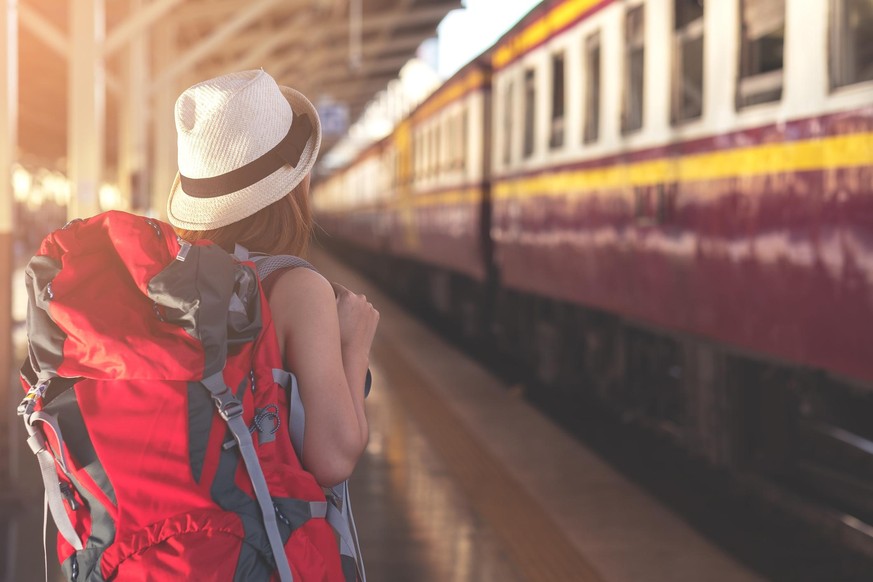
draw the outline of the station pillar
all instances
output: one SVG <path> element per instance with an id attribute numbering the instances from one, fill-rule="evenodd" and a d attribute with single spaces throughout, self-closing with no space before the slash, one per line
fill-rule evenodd
<path id="1" fill-rule="evenodd" d="M 68 87 L 68 119 L 67 146 L 68 176 L 71 186 L 71 195 L 68 207 L 68 218 L 86 218 L 99 213 L 99 190 L 103 179 L 105 138 L 105 115 L 106 85 L 104 52 L 105 30 L 105 0 L 76 0 L 75 5 L 70 6 L 70 28 L 71 48 Z"/>
<path id="2" fill-rule="evenodd" d="M 165 82 L 156 86 L 152 111 L 152 120 L 154 131 L 154 149 L 152 159 L 154 170 L 151 193 L 151 204 L 153 212 L 159 217 L 166 219 L 166 205 L 170 189 L 176 173 L 177 163 L 176 149 L 177 149 L 174 118 L 174 110 L 176 95 L 176 84 L 172 82 Z M 155 29 L 154 48 L 157 62 L 168 64 L 173 63 L 176 57 L 176 29 L 172 24 Z"/>
<path id="3" fill-rule="evenodd" d="M 10 382 L 14 377 L 12 334 L 12 290 L 14 266 L 13 246 L 14 242 L 12 168 L 17 156 L 18 48 L 18 29 L 17 18 L 18 0 L 0 0 L 0 403 L 4 411 L 0 416 L 0 452 L 4 466 L 0 466 L 0 486 L 5 488 L 14 477 L 15 468 L 11 428 L 7 421 L 12 416 L 6 412 L 15 409 L 12 405 L 21 394 L 13 391 L 14 382 Z"/>
<path id="4" fill-rule="evenodd" d="M 147 194 L 148 183 L 147 168 L 147 131 L 150 112 L 148 96 L 148 60 L 149 28 L 140 31 L 131 38 L 126 50 L 125 60 L 126 64 L 123 82 L 124 89 L 121 98 L 121 116 L 119 148 L 119 184 L 124 208 L 139 212 L 148 211 L 149 201 Z M 143 0 L 129 0 L 129 14 L 139 14 L 143 8 Z"/>

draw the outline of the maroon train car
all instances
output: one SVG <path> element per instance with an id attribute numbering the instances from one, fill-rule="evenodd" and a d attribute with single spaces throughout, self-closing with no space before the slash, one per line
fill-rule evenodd
<path id="1" fill-rule="evenodd" d="M 486 116 L 467 125 L 466 157 L 481 155 L 481 178 L 448 181 L 454 161 L 450 128 L 435 122 L 466 73 L 456 76 L 394 131 L 400 169 L 386 211 L 391 252 L 370 256 L 382 279 L 462 328 L 463 335 L 496 348 L 527 383 L 567 400 L 593 396 L 629 419 L 668 435 L 679 445 L 795 508 L 798 495 L 809 503 L 800 514 L 823 523 L 843 539 L 873 553 L 873 459 L 873 202 L 873 12 L 870 2 L 854 0 L 547 0 L 534 9 L 484 55 L 488 80 L 479 92 Z M 339 192 L 333 216 L 338 229 L 361 218 L 355 205 Z"/>

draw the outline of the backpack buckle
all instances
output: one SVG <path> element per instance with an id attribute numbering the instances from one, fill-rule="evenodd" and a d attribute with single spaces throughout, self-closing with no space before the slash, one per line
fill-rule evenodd
<path id="1" fill-rule="evenodd" d="M 229 390 L 222 395 L 214 395 L 213 398 L 219 413 L 225 421 L 241 416 L 243 412 L 243 405 Z"/>
<path id="2" fill-rule="evenodd" d="M 178 237 L 178 242 L 180 246 L 180 249 L 175 258 L 178 262 L 185 262 L 186 258 L 192 247 L 192 244 L 179 238 Z"/>
<path id="3" fill-rule="evenodd" d="M 243 412 L 243 408 L 242 403 L 234 398 L 232 401 L 224 403 L 218 407 L 219 413 L 226 421 L 241 416 Z"/>
<path id="4" fill-rule="evenodd" d="M 17 414 L 26 418 L 30 416 L 34 411 L 37 401 L 42 399 L 48 385 L 44 383 L 31 387 L 17 408 Z"/>
<path id="5" fill-rule="evenodd" d="M 223 380 L 222 373 L 219 372 L 208 377 L 204 378 L 201 382 L 210 393 L 219 413 L 225 421 L 241 416 L 243 412 L 243 407 L 242 403 L 233 393 Z"/>

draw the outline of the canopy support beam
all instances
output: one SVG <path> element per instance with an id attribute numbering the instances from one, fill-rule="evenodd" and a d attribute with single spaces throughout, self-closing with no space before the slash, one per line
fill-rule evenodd
<path id="1" fill-rule="evenodd" d="M 121 24 L 116 27 L 107 37 L 104 47 L 104 56 L 108 57 L 127 43 L 132 41 L 140 36 L 150 28 L 154 23 L 183 0 L 155 0 L 144 7 L 140 3 L 135 3 L 139 8 L 131 11 L 131 15 Z"/>
<path id="2" fill-rule="evenodd" d="M 188 70 L 204 58 L 210 55 L 214 50 L 237 32 L 243 29 L 276 4 L 278 0 L 259 0 L 236 16 L 229 22 L 218 28 L 199 43 L 187 52 L 160 74 L 151 87 L 151 91 L 155 91 L 175 79 L 181 74 Z"/>

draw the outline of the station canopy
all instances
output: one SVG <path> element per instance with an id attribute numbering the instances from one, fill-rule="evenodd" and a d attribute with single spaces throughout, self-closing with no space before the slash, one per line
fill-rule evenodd
<path id="1" fill-rule="evenodd" d="M 116 163 L 120 136 L 124 130 L 123 112 L 130 62 L 128 54 L 133 39 L 146 39 L 146 82 L 140 85 L 150 96 L 149 104 L 161 88 L 172 87 L 175 95 L 192 83 L 227 72 L 262 67 L 281 83 L 299 89 L 317 104 L 329 103 L 353 122 L 376 93 L 383 89 L 413 55 L 422 41 L 433 36 L 437 25 L 450 10 L 461 8 L 459 0 L 19 0 L 19 149 L 21 159 L 58 163 L 67 153 L 67 133 L 70 104 L 71 64 L 79 49 L 71 35 L 73 10 L 89 10 L 95 14 L 99 39 L 102 12 L 103 39 L 97 43 L 103 58 L 94 64 L 105 69 L 105 151 L 107 165 Z M 326 135 L 323 152 L 329 150 L 339 136 Z M 156 107 L 137 114 L 155 117 Z"/>

